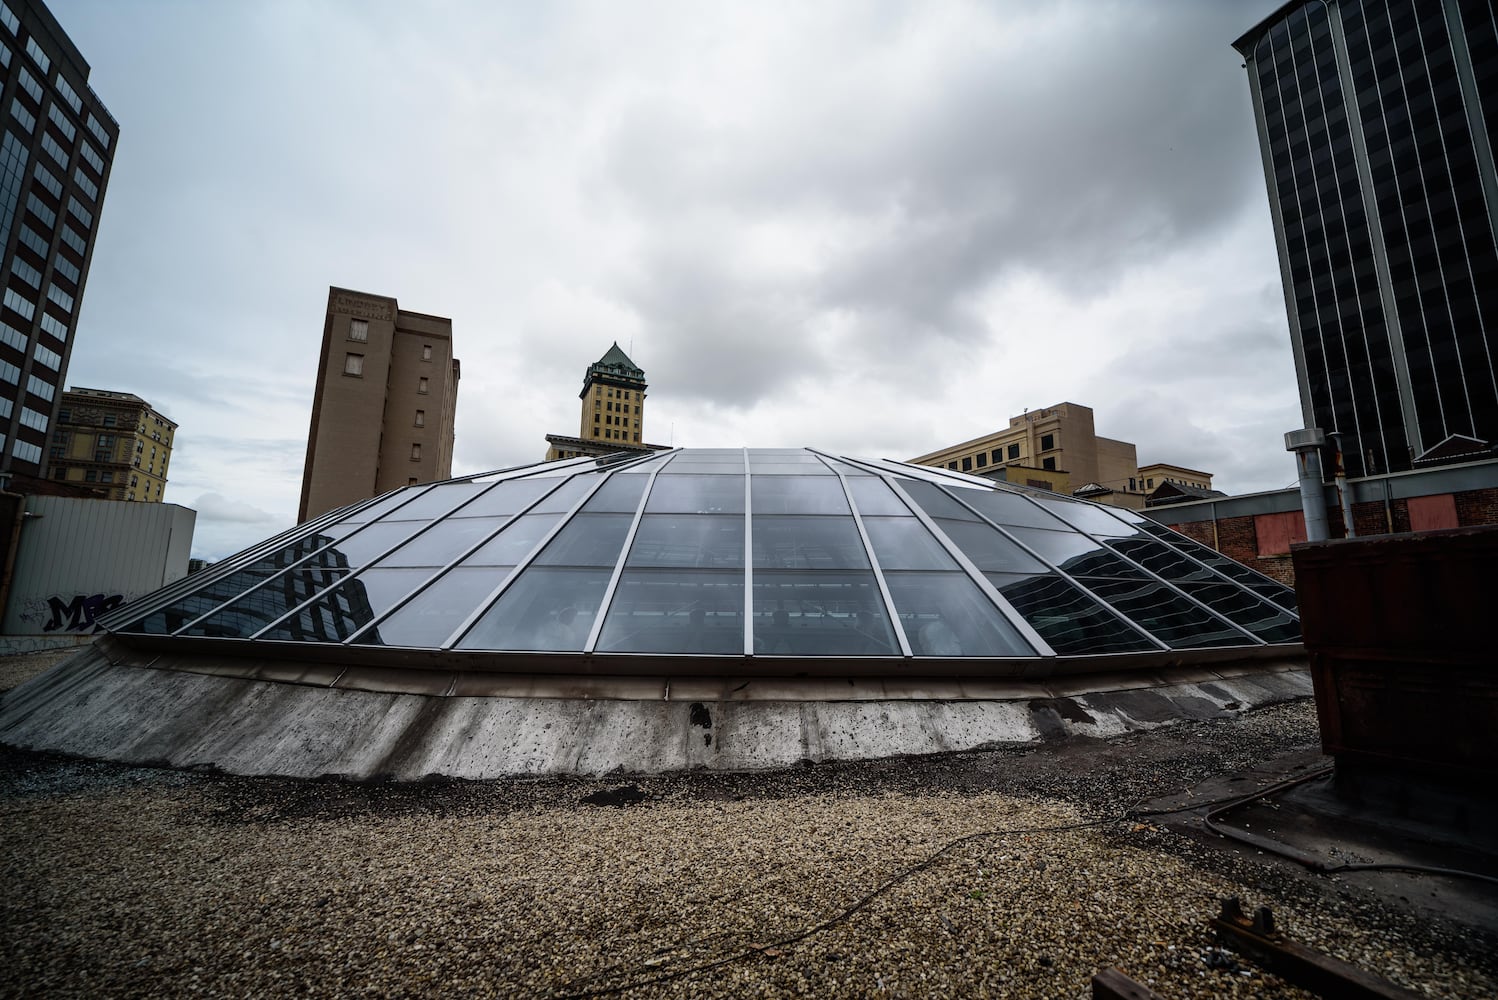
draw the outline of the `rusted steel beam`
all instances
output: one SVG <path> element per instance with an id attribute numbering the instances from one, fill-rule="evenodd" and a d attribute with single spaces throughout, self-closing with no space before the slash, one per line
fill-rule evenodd
<path id="1" fill-rule="evenodd" d="M 1115 967 L 1109 967 L 1096 974 L 1092 980 L 1092 1000 L 1165 1000 L 1160 995 L 1129 977 Z"/>
<path id="2" fill-rule="evenodd" d="M 1396 986 L 1384 979 L 1290 940 L 1275 930 L 1272 911 L 1268 907 L 1260 906 L 1251 920 L 1246 916 L 1237 897 L 1229 897 L 1223 901 L 1221 914 L 1210 921 L 1222 941 L 1289 982 L 1325 997 L 1346 998 L 1350 1000 L 1418 1000 L 1419 995 Z"/>

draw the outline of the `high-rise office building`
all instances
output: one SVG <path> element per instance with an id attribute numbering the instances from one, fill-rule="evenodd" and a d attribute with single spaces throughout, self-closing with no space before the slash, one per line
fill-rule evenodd
<path id="1" fill-rule="evenodd" d="M 43 476 L 49 437 L 59 407 L 98 222 L 119 131 L 117 123 L 87 84 L 90 67 L 41 0 L 0 0 L 0 59 L 5 85 L 0 93 L 4 125 L 0 138 L 0 240 L 4 240 L 0 279 L 4 301 L 0 308 L 0 473 Z"/>
<path id="2" fill-rule="evenodd" d="M 63 394 L 48 455 L 51 480 L 97 488 L 99 494 L 113 500 L 162 502 L 177 424 L 156 411 L 146 401 L 130 393 L 76 387 Z"/>
<path id="3" fill-rule="evenodd" d="M 1306 426 L 1340 432 L 1350 475 L 1406 470 L 1419 461 L 1483 451 L 1498 441 L 1498 192 L 1493 143 L 1498 134 L 1498 41 L 1492 0 L 1298 0 L 1281 7 L 1233 44 L 1245 60 L 1267 182 Z"/>
<path id="4" fill-rule="evenodd" d="M 298 521 L 305 521 L 326 511 L 400 487 L 450 478 L 455 435 L 455 405 L 461 365 L 452 355 L 452 320 L 400 309 L 394 298 L 331 287 L 329 296 L 306 455 Z"/>

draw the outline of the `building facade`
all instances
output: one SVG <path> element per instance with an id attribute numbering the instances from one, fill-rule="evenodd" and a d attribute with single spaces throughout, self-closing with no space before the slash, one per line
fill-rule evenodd
<path id="1" fill-rule="evenodd" d="M 1141 508 L 1152 486 L 1147 487 L 1137 460 L 1137 449 L 1133 443 L 1097 436 L 1093 409 L 1079 404 L 1065 402 L 1012 417 L 1005 429 L 913 458 L 911 462 L 1016 482 L 1028 482 L 1037 476 L 1020 474 L 1025 469 L 1048 473 L 1065 473 L 1064 486 L 1089 499 L 1117 506 Z M 1204 478 L 1209 489 L 1212 475 L 1178 466 L 1156 465 L 1145 468 L 1180 469 Z M 995 474 L 996 467 L 1014 470 L 1004 474 Z M 1044 487 L 1061 491 L 1059 486 Z"/>
<path id="2" fill-rule="evenodd" d="M 0 472 L 39 478 L 45 474 L 48 439 L 59 408 L 101 209 L 120 129 L 87 82 L 91 68 L 40 0 L 0 0 L 0 63 L 5 77 L 0 99 L 4 124 L 0 134 L 0 232 L 4 259 L 0 263 L 4 305 L 0 305 Z"/>
<path id="3" fill-rule="evenodd" d="M 643 370 L 636 366 L 615 341 L 605 355 L 588 367 L 579 397 L 581 404 L 578 436 L 549 434 L 546 461 L 607 454 L 619 451 L 643 451 L 660 450 L 664 447 L 643 442 L 644 405 L 648 387 Z"/>
<path id="4" fill-rule="evenodd" d="M 455 412 L 460 366 L 452 351 L 452 320 L 400 309 L 395 298 L 330 287 L 311 417 L 298 518 L 299 523 L 330 510 L 404 486 L 450 478 L 455 435 Z"/>
<path id="5" fill-rule="evenodd" d="M 51 480 L 97 488 L 99 495 L 112 500 L 162 502 L 177 425 L 139 397 L 128 393 L 74 387 L 63 393 L 47 452 Z"/>
<path id="6" fill-rule="evenodd" d="M 1339 434 L 1348 471 L 1353 477 L 1403 470 L 1438 459 L 1469 458 L 1498 442 L 1498 248 L 1498 184 L 1493 143 L 1498 131 L 1498 42 L 1493 5 L 1487 0 L 1298 0 L 1284 5 L 1232 44 L 1244 57 L 1265 170 L 1305 424 Z"/>

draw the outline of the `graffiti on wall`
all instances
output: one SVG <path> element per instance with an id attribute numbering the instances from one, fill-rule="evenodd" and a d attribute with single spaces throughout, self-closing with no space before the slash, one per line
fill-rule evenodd
<path id="1" fill-rule="evenodd" d="M 89 596 L 78 594 L 66 598 L 55 594 L 42 600 L 28 600 L 19 616 L 21 620 L 39 628 L 43 632 L 94 632 L 97 619 L 125 603 L 126 595 L 97 593 Z"/>

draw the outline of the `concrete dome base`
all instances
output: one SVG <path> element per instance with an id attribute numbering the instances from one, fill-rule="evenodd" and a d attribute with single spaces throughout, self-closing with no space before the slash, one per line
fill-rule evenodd
<path id="1" fill-rule="evenodd" d="M 107 652 L 96 645 L 0 697 L 0 743 L 133 764 L 213 768 L 234 774 L 360 780 L 482 779 L 511 775 L 658 773 L 694 769 L 746 771 L 814 762 L 948 752 L 1074 736 L 1106 737 L 1183 721 L 1230 717 L 1244 710 L 1311 695 L 1311 681 L 1300 658 L 1023 682 L 754 681 L 731 686 L 720 680 L 632 679 L 627 690 L 573 678 L 517 678 L 513 695 L 463 696 L 363 690 L 111 663 Z"/>

